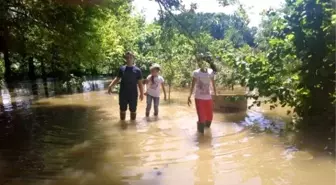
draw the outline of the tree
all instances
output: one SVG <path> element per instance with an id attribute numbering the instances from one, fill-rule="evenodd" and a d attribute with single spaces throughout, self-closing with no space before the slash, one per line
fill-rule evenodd
<path id="1" fill-rule="evenodd" d="M 239 73 L 246 73 L 247 85 L 251 90 L 258 89 L 259 94 L 254 96 L 256 104 L 260 104 L 259 97 L 270 97 L 269 102 L 273 103 L 271 108 L 275 107 L 279 103 L 283 106 L 289 105 L 294 108 L 295 113 L 306 122 L 312 124 L 321 124 L 318 120 L 325 119 L 324 125 L 330 125 L 334 123 L 335 117 L 334 113 L 335 91 L 335 62 L 334 58 L 335 48 L 335 28 L 332 24 L 332 17 L 335 13 L 335 9 L 332 8 L 331 2 L 327 1 L 304 0 L 300 1 L 288 0 L 285 6 L 282 10 L 271 10 L 266 13 L 262 28 L 258 36 L 258 49 L 244 53 L 251 53 L 246 55 L 241 60 L 234 63 L 246 66 L 240 69 Z"/>
<path id="2" fill-rule="evenodd" d="M 96 64 L 103 60 L 105 54 L 101 50 L 100 42 L 104 36 L 100 34 L 99 30 L 102 25 L 100 21 L 113 19 L 117 21 L 117 16 L 123 20 L 126 20 L 130 13 L 130 2 L 118 0 L 110 0 L 98 5 L 86 4 L 70 4 L 60 1 L 2 1 L 1 20 L 4 20 L 1 29 L 4 30 L 1 39 L 2 53 L 4 54 L 5 70 L 5 77 L 8 82 L 14 81 L 11 71 L 12 64 L 17 64 L 21 67 L 15 74 L 26 73 L 26 68 L 29 67 L 30 79 L 41 75 L 45 80 L 47 75 L 62 78 L 68 78 L 70 73 L 75 73 L 79 74 L 88 73 L 97 74 Z M 122 29 L 122 24 L 117 26 Z M 41 66 L 36 69 L 35 66 Z"/>

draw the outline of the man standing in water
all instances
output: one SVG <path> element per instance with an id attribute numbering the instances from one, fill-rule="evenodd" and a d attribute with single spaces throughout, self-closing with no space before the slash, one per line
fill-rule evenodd
<path id="1" fill-rule="evenodd" d="M 131 51 L 125 53 L 126 65 L 121 67 L 120 67 L 118 75 L 111 83 L 108 88 L 108 93 L 111 94 L 112 92 L 113 87 L 120 81 L 119 99 L 120 111 L 120 118 L 121 120 L 125 120 L 127 108 L 128 105 L 129 107 L 131 120 L 135 120 L 136 118 L 137 102 L 138 102 L 137 97 L 138 99 L 138 89 L 137 89 L 139 86 L 140 95 L 139 97 L 142 102 L 143 98 L 144 94 L 143 95 L 142 73 L 141 71 L 138 67 L 134 66 L 134 56 Z"/>

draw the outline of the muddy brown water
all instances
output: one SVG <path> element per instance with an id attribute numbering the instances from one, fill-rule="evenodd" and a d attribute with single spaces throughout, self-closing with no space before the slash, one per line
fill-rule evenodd
<path id="1" fill-rule="evenodd" d="M 127 121 L 123 123 L 119 121 L 118 100 L 117 95 L 107 95 L 105 90 L 97 91 L 73 94 L 35 100 L 30 95 L 11 97 L 2 90 L 2 107 L 0 120 L 2 124 L 0 152 L 0 184 L 13 185 L 33 184 L 40 185 L 201 185 L 329 185 L 335 184 L 335 159 L 331 143 L 324 142 L 321 150 L 315 150 L 312 143 L 304 143 L 299 147 L 296 135 L 284 137 L 266 132 L 257 132 L 243 126 L 243 122 L 266 119 L 262 115 L 280 115 L 287 110 L 275 110 L 275 114 L 262 107 L 257 110 L 232 114 L 215 113 L 213 126 L 202 137 L 196 133 L 196 122 L 197 118 L 194 107 L 187 107 L 186 102 L 186 93 L 181 91 L 173 91 L 171 103 L 161 101 L 159 117 L 144 118 L 145 101 L 139 103 L 137 122 Z"/>

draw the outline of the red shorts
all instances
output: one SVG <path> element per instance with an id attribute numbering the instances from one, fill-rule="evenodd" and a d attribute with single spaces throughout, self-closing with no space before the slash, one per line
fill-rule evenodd
<path id="1" fill-rule="evenodd" d="M 213 104 L 212 99 L 206 100 L 199 99 L 195 99 L 196 108 L 198 116 L 198 119 L 200 123 L 204 123 L 208 121 L 211 122 L 213 118 Z"/>

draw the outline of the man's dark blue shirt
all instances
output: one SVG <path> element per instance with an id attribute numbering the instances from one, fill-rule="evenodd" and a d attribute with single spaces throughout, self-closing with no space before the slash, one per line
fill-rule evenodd
<path id="1" fill-rule="evenodd" d="M 138 94 L 137 86 L 138 84 L 138 80 L 141 80 L 142 78 L 142 73 L 140 69 L 138 67 L 134 66 L 125 66 L 127 65 L 120 67 L 118 76 L 121 80 L 120 85 L 120 95 L 133 95 L 137 96 Z"/>

